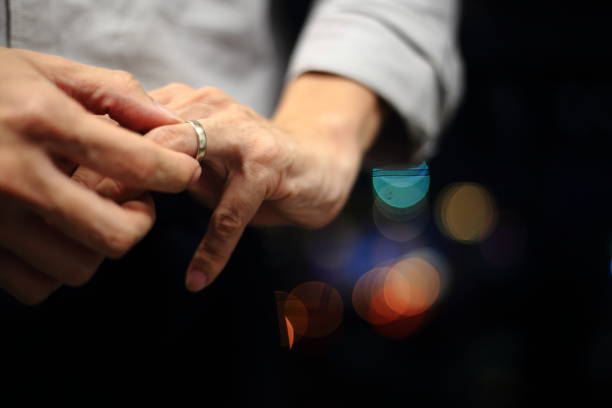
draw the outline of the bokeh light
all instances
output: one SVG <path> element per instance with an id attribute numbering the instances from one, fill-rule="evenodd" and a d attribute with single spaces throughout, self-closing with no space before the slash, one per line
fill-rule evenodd
<path id="1" fill-rule="evenodd" d="M 424 161 L 419 165 L 410 169 L 398 170 L 373 169 L 372 174 L 372 179 L 373 187 L 376 197 L 390 207 L 399 208 L 407 208 L 412 206 L 421 201 L 428 193 L 430 181 L 429 176 L 429 169 L 426 163 Z"/>
<path id="2" fill-rule="evenodd" d="M 451 274 L 450 267 L 446 258 L 442 253 L 432 248 L 421 248 L 407 254 L 411 257 L 421 258 L 434 268 L 439 278 L 439 287 L 438 300 L 445 295 L 451 282 L 452 275 Z"/>
<path id="3" fill-rule="evenodd" d="M 389 211 L 389 207 L 385 206 L 379 199 L 375 199 L 373 207 L 373 219 L 374 223 L 381 235 L 390 240 L 400 242 L 405 242 L 413 240 L 421 235 L 424 231 L 428 222 L 427 205 L 427 201 L 423 200 L 413 206 L 401 211 Z"/>
<path id="4" fill-rule="evenodd" d="M 356 312 L 363 319 L 372 324 L 385 324 L 399 318 L 400 314 L 389 308 L 384 297 L 384 285 L 387 275 L 392 268 L 385 266 L 379 266 L 368 271 L 358 279 L 353 290 L 352 298 L 352 302 Z"/>
<path id="5" fill-rule="evenodd" d="M 281 345 L 290 348 L 305 334 L 308 328 L 308 312 L 303 302 L 295 296 L 283 291 L 275 291 L 278 320 L 279 324 Z"/>
<path id="6" fill-rule="evenodd" d="M 609 252 L 610 260 L 610 272 L 612 275 L 612 238 L 611 240 Z"/>
<path id="7" fill-rule="evenodd" d="M 390 338 L 400 338 L 408 336 L 417 330 L 422 325 L 424 313 L 429 310 L 439 297 L 442 291 L 442 281 L 443 277 L 439 270 L 443 262 L 432 261 L 436 256 L 432 250 L 420 250 L 412 252 L 388 265 L 381 265 L 370 270 L 361 276 L 355 284 L 352 295 L 352 302 L 355 310 L 358 315 L 373 326 L 376 332 Z"/>
<path id="8" fill-rule="evenodd" d="M 424 161 L 418 166 L 407 169 L 399 170 L 373 169 L 372 174 L 372 180 L 374 193 L 373 220 L 379 232 L 387 239 L 399 242 L 406 242 L 414 239 L 422 234 L 428 222 L 427 202 L 426 198 L 429 190 L 429 170 L 427 165 Z"/>
<path id="9" fill-rule="evenodd" d="M 437 270 L 429 263 L 424 259 L 416 257 L 410 257 L 400 261 L 393 266 L 387 275 L 384 286 L 384 296 L 388 306 L 403 317 L 410 317 L 421 313 L 428 309 L 436 300 L 440 292 L 440 277 Z"/>
<path id="10" fill-rule="evenodd" d="M 468 244 L 480 242 L 489 236 L 495 225 L 497 216 L 496 205 L 491 195 L 482 185 L 474 183 L 457 183 L 446 188 L 439 196 L 436 211 L 436 220 L 441 231 L 451 238 L 459 242 Z"/>
<path id="11" fill-rule="evenodd" d="M 286 317 L 284 317 L 287 330 L 288 343 L 288 347 L 292 349 L 295 339 L 295 332 L 292 325 L 290 320 L 285 316 Z"/>
<path id="12" fill-rule="evenodd" d="M 324 337 L 330 334 L 340 326 L 343 318 L 343 303 L 340 295 L 336 289 L 323 282 L 313 281 L 301 284 L 294 288 L 289 295 L 289 299 L 298 299 L 303 305 L 308 317 L 307 327 L 303 335 L 310 338 L 319 338 Z M 288 315 L 293 325 L 294 331 L 298 333 L 297 327 Z"/>

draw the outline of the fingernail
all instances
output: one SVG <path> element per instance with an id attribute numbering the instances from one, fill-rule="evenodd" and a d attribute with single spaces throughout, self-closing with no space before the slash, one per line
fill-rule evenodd
<path id="1" fill-rule="evenodd" d="M 202 173 L 202 169 L 199 165 L 193 175 L 190 185 L 191 186 L 197 183 Z"/>
<path id="2" fill-rule="evenodd" d="M 183 121 L 176 113 L 172 111 L 168 108 L 162 104 L 156 101 L 154 101 L 155 105 L 162 111 L 166 114 L 170 116 L 180 122 L 184 122 Z"/>
<path id="3" fill-rule="evenodd" d="M 197 270 L 189 270 L 187 277 L 186 286 L 188 290 L 192 292 L 196 292 L 202 290 L 206 285 L 208 280 L 206 275 L 203 271 Z"/>

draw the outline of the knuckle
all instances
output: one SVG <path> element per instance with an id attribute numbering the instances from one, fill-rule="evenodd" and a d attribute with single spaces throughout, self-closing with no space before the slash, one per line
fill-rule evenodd
<path id="1" fill-rule="evenodd" d="M 117 230 L 111 232 L 107 232 L 103 239 L 103 246 L 104 246 L 106 255 L 113 259 L 119 258 L 125 255 L 131 248 L 139 238 L 135 232 L 131 231 L 117 229 Z"/>
<path id="2" fill-rule="evenodd" d="M 276 143 L 268 138 L 261 138 L 263 139 L 256 140 L 256 144 L 252 150 L 254 157 L 257 161 L 257 162 L 265 164 L 267 168 L 269 164 L 275 163 L 278 159 L 283 157 L 281 147 Z"/>
<path id="3" fill-rule="evenodd" d="M 219 88 L 212 86 L 204 86 L 198 90 L 198 93 L 202 95 L 210 95 L 210 96 L 223 94 L 223 93 Z"/>
<path id="4" fill-rule="evenodd" d="M 198 266 L 202 270 L 206 271 L 210 274 L 214 274 L 217 268 L 219 263 L 222 263 L 223 258 L 220 252 L 218 247 L 210 242 L 210 240 L 204 240 L 195 255 L 193 259 L 193 264 Z"/>
<path id="5" fill-rule="evenodd" d="M 259 116 L 254 109 L 248 106 L 236 104 L 235 107 L 240 110 L 241 115 L 246 119 L 250 119 L 251 120 L 258 118 Z"/>
<path id="6" fill-rule="evenodd" d="M 36 306 L 44 302 L 47 298 L 52 292 L 47 293 L 37 292 L 36 293 L 32 292 L 26 292 L 28 293 L 23 293 L 15 296 L 18 301 L 28 306 Z"/>
<path id="7" fill-rule="evenodd" d="M 75 287 L 84 285 L 91 280 L 103 259 L 101 256 L 93 255 L 85 258 L 78 263 L 71 265 L 69 271 L 66 275 L 64 281 L 65 284 Z"/>
<path id="8" fill-rule="evenodd" d="M 278 184 L 277 177 L 278 179 L 278 175 L 273 172 L 269 167 L 261 164 L 262 163 L 254 160 L 252 161 L 246 161 L 242 166 L 242 172 L 246 177 L 253 185 L 269 187 Z"/>
<path id="9" fill-rule="evenodd" d="M 220 104 L 224 102 L 231 100 L 222 90 L 213 86 L 206 86 L 199 89 L 194 93 L 197 99 L 205 100 L 211 103 L 216 104 Z"/>
<path id="10" fill-rule="evenodd" d="M 87 283 L 93 277 L 95 270 L 87 270 L 84 268 L 79 268 L 79 270 L 74 269 L 65 275 L 63 282 L 64 283 L 69 286 L 76 287 L 81 286 Z"/>
<path id="11" fill-rule="evenodd" d="M 31 118 L 37 120 L 40 118 L 46 118 L 47 115 L 52 105 L 48 98 L 42 97 L 35 97 L 27 100 L 20 108 L 25 119 Z"/>
<path id="12" fill-rule="evenodd" d="M 239 232 L 243 228 L 244 224 L 241 218 L 237 212 L 232 210 L 227 209 L 218 210 L 212 217 L 211 222 L 214 231 L 222 238 L 228 238 Z"/>
<path id="13" fill-rule="evenodd" d="M 11 108 L 4 112 L 2 120 L 13 129 L 24 129 L 33 130 L 33 132 L 26 132 L 27 135 L 42 135 L 48 126 L 48 120 L 54 109 L 54 105 L 49 98 L 42 96 L 34 96 Z"/>
<path id="14" fill-rule="evenodd" d="M 179 92 L 191 90 L 193 89 L 189 86 L 183 83 L 179 82 L 171 82 L 162 88 L 162 90 L 165 90 L 173 92 Z"/>
<path id="15" fill-rule="evenodd" d="M 46 158 L 42 153 L 29 148 L 27 149 L 16 149 L 8 154 L 0 154 L 0 192 L 3 196 L 17 198 L 20 202 L 24 201 L 45 208 L 52 208 L 59 198 L 57 193 L 54 189 L 50 188 L 48 166 L 43 165 Z"/>
<path id="16" fill-rule="evenodd" d="M 29 306 L 36 306 L 44 302 L 53 292 L 59 288 L 59 284 L 51 283 L 47 283 L 45 284 L 33 285 L 28 288 L 28 290 L 20 291 L 20 293 L 14 293 L 15 298 L 22 303 Z"/>
<path id="17" fill-rule="evenodd" d="M 127 71 L 121 70 L 113 70 L 113 76 L 117 82 L 123 89 L 128 90 L 138 90 L 142 89 L 140 84 L 133 74 Z"/>

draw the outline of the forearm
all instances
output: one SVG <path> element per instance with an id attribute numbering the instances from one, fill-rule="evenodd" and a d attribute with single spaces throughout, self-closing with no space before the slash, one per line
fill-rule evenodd
<path id="1" fill-rule="evenodd" d="M 320 73 L 307 73 L 290 82 L 285 89 L 278 108 L 272 121 L 278 126 L 299 134 L 307 133 L 309 137 L 314 137 L 323 142 L 343 147 L 343 151 L 355 150 L 361 157 L 372 144 L 378 132 L 382 118 L 382 113 L 378 97 L 367 88 L 351 80 L 338 76 Z"/>
<path id="2" fill-rule="evenodd" d="M 288 174 L 292 175 L 299 196 L 310 197 L 308 202 L 312 204 L 304 225 L 315 226 L 325 225 L 340 211 L 349 195 L 360 169 L 363 156 L 375 139 L 382 120 L 381 106 L 377 96 L 367 88 L 353 81 L 339 76 L 315 73 L 307 73 L 292 81 L 286 88 L 273 121 L 276 126 L 285 130 L 284 134 L 294 142 L 299 153 L 292 156 L 295 161 L 291 163 Z"/>

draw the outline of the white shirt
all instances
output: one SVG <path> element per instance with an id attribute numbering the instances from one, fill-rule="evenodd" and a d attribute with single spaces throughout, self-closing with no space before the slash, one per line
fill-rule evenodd
<path id="1" fill-rule="evenodd" d="M 353 79 L 367 86 L 387 101 L 405 121 L 409 135 L 419 147 L 417 156 L 425 157 L 431 153 L 443 123 L 457 104 L 461 89 L 461 66 L 455 42 L 455 35 L 458 12 L 457 0 L 316 0 L 292 55 L 286 52 L 290 42 L 273 19 L 272 7 L 279 6 L 274 0 L 87 0 L 5 0 L 5 5 L 0 5 L 0 45 L 10 46 L 59 55 L 84 63 L 129 71 L 149 90 L 171 82 L 182 82 L 196 88 L 208 85 L 215 86 L 264 115 L 269 116 L 273 111 L 284 80 L 310 70 L 333 73 Z"/>

